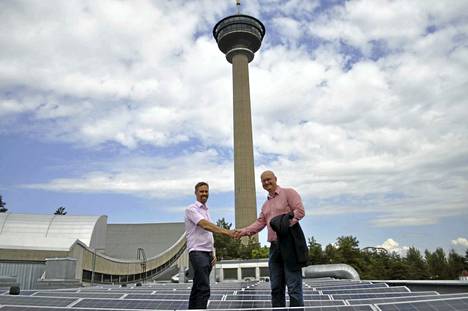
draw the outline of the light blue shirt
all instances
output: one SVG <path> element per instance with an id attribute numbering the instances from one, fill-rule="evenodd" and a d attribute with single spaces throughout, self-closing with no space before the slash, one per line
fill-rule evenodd
<path id="1" fill-rule="evenodd" d="M 189 252 L 194 251 L 205 251 L 209 252 L 213 251 L 214 247 L 214 243 L 213 234 L 210 232 L 205 230 L 201 227 L 197 225 L 200 220 L 204 219 L 211 222 L 211 219 L 208 211 L 208 207 L 197 201 L 195 203 L 187 207 L 185 211 L 185 226 L 187 243 L 187 247 Z"/>

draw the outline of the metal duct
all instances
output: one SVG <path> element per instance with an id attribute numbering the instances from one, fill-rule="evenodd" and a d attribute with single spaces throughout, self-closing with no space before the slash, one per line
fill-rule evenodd
<path id="1" fill-rule="evenodd" d="M 341 279 L 345 279 L 360 280 L 359 274 L 354 268 L 349 265 L 345 264 L 325 264 L 321 265 L 311 265 L 303 268 L 303 273 L 305 278 L 312 278 L 329 277 Z"/>

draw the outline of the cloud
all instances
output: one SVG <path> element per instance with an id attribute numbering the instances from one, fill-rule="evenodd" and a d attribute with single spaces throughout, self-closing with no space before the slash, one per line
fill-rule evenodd
<path id="1" fill-rule="evenodd" d="M 451 244 L 455 246 L 460 246 L 466 248 L 468 248 L 468 239 L 462 237 L 458 237 L 457 239 L 451 241 Z"/>
<path id="2" fill-rule="evenodd" d="M 219 162 L 219 155 L 214 149 L 200 152 L 192 152 L 176 157 L 131 157 L 104 164 L 88 165 L 97 167 L 101 169 L 87 171 L 83 175 L 73 178 L 59 178 L 43 183 L 21 185 L 25 188 L 40 189 L 49 191 L 95 193 L 103 192 L 116 193 L 123 193 L 152 198 L 172 198 L 193 195 L 193 186 L 198 180 L 203 180 L 209 183 L 216 193 L 229 192 L 233 187 L 232 183 L 233 177 L 231 161 Z M 200 167 L 204 168 L 201 172 Z"/>
<path id="3" fill-rule="evenodd" d="M 436 2 L 418 1 L 384 1 L 378 2 L 368 0 L 348 1 L 345 5 L 332 7 L 327 14 L 323 14 L 309 25 L 309 34 L 337 42 L 341 41 L 357 48 L 366 55 L 370 55 L 378 43 L 391 50 L 400 50 L 413 46 L 414 42 L 425 36 L 430 28 L 437 29 L 443 28 L 459 21 L 460 15 L 457 10 L 465 11 L 468 7 L 466 3 L 458 2 L 453 6 L 443 6 Z"/>
<path id="4" fill-rule="evenodd" d="M 381 245 L 379 245 L 375 246 L 378 247 L 385 248 L 389 253 L 393 253 L 394 252 L 403 257 L 407 255 L 406 254 L 409 249 L 409 247 L 407 246 L 401 246 L 400 248 L 400 244 L 396 241 L 391 238 L 386 239 Z"/>
<path id="5" fill-rule="evenodd" d="M 389 227 L 435 225 L 445 217 L 467 216 L 468 156 L 467 100 L 468 42 L 468 25 L 463 15 L 468 9 L 462 0 L 449 6 L 425 1 L 348 1 L 322 8 L 319 1 L 293 1 L 246 2 L 245 12 L 262 18 L 267 28 L 267 36 L 250 67 L 253 132 L 257 176 L 262 169 L 272 169 L 278 174 L 280 185 L 297 187 L 309 209 L 319 215 L 372 214 L 371 226 Z M 173 197 L 190 188 L 202 171 L 224 191 L 232 191 L 232 112 L 231 69 L 211 36 L 211 28 L 220 17 L 233 13 L 233 6 L 218 1 L 124 2 L 49 2 L 39 5 L 23 2 L 0 4 L 3 27 L 11 29 L 0 38 L 0 134 L 26 136 L 41 141 L 62 142 L 91 151 L 116 143 L 130 154 L 93 167 L 85 167 L 75 174 L 24 186 L 52 191 L 129 193 L 147 197 Z M 159 154 L 151 158 L 141 157 L 140 148 L 149 148 Z"/>
<path id="6" fill-rule="evenodd" d="M 182 142 L 205 133 L 205 142 L 218 141 L 230 141 L 231 127 L 224 127 L 231 119 L 224 106 L 231 102 L 225 100 L 225 92 L 229 87 L 229 68 L 206 27 L 202 36 L 194 37 L 199 27 L 206 24 L 197 10 L 204 6 L 189 5 L 178 8 L 165 4 L 153 4 L 146 2 L 139 4 L 114 2 L 92 3 L 71 2 L 64 4 L 49 2 L 42 7 L 2 4 L 6 17 L 3 23 L 13 30 L 3 37 L 0 65 L 0 90 L 3 94 L 0 107 L 0 115 L 29 113 L 33 124 L 47 134 L 46 138 L 92 146 L 114 141 L 132 149 L 141 144 L 165 146 Z M 208 111 L 216 111 L 216 117 L 212 114 L 202 113 Z M 177 24 L 177 35 L 172 31 Z M 33 21 L 23 24 L 22 19 Z M 31 38 L 25 35 L 35 33 Z M 213 13 L 217 10 L 207 10 Z"/>

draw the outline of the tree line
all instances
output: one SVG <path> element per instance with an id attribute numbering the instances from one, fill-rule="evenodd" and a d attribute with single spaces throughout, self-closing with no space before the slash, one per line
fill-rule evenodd
<path id="1" fill-rule="evenodd" d="M 6 202 L 3 201 L 2 195 L 0 195 L 0 213 L 5 213 L 9 210 L 6 207 Z M 60 206 L 54 213 L 54 215 L 66 215 L 67 213 L 65 210 L 66 208 L 62 206 Z"/>
<path id="2" fill-rule="evenodd" d="M 359 274 L 362 279 L 387 279 L 442 280 L 449 280 L 458 279 L 460 275 L 468 276 L 468 248 L 465 252 L 465 256 L 460 255 L 452 249 L 447 255 L 441 247 L 432 252 L 426 249 L 423 254 L 416 247 L 410 247 L 404 257 L 395 252 L 389 252 L 382 248 L 368 248 L 360 249 L 358 238 L 351 236 L 340 236 L 334 244 L 329 244 L 324 247 L 312 237 L 308 238 L 309 258 L 308 265 L 319 264 L 334 264 L 343 263 L 352 266 Z M 215 246 L 218 260 L 241 259 L 251 259 L 268 258 L 269 247 L 261 245 L 251 237 L 246 244 L 222 235 L 215 235 Z M 217 225 L 230 230 L 232 225 L 223 218 L 217 221 Z"/>

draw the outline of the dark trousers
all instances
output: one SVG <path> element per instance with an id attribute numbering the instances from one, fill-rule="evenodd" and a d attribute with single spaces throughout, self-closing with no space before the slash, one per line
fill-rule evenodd
<path id="1" fill-rule="evenodd" d="M 211 263 L 212 259 L 212 255 L 211 252 L 195 251 L 191 251 L 189 254 L 189 259 L 193 269 L 194 273 L 193 282 L 189 302 L 189 309 L 206 309 L 208 300 L 210 296 L 210 286 L 209 277 L 212 267 Z"/>
<path id="2" fill-rule="evenodd" d="M 302 282 L 302 272 L 301 268 L 292 269 L 286 265 L 281 254 L 279 246 L 276 242 L 272 242 L 270 247 L 269 258 L 270 283 L 271 287 L 272 303 L 272 307 L 286 307 L 285 293 L 285 289 L 287 285 L 290 301 L 290 307 L 304 306 Z"/>

